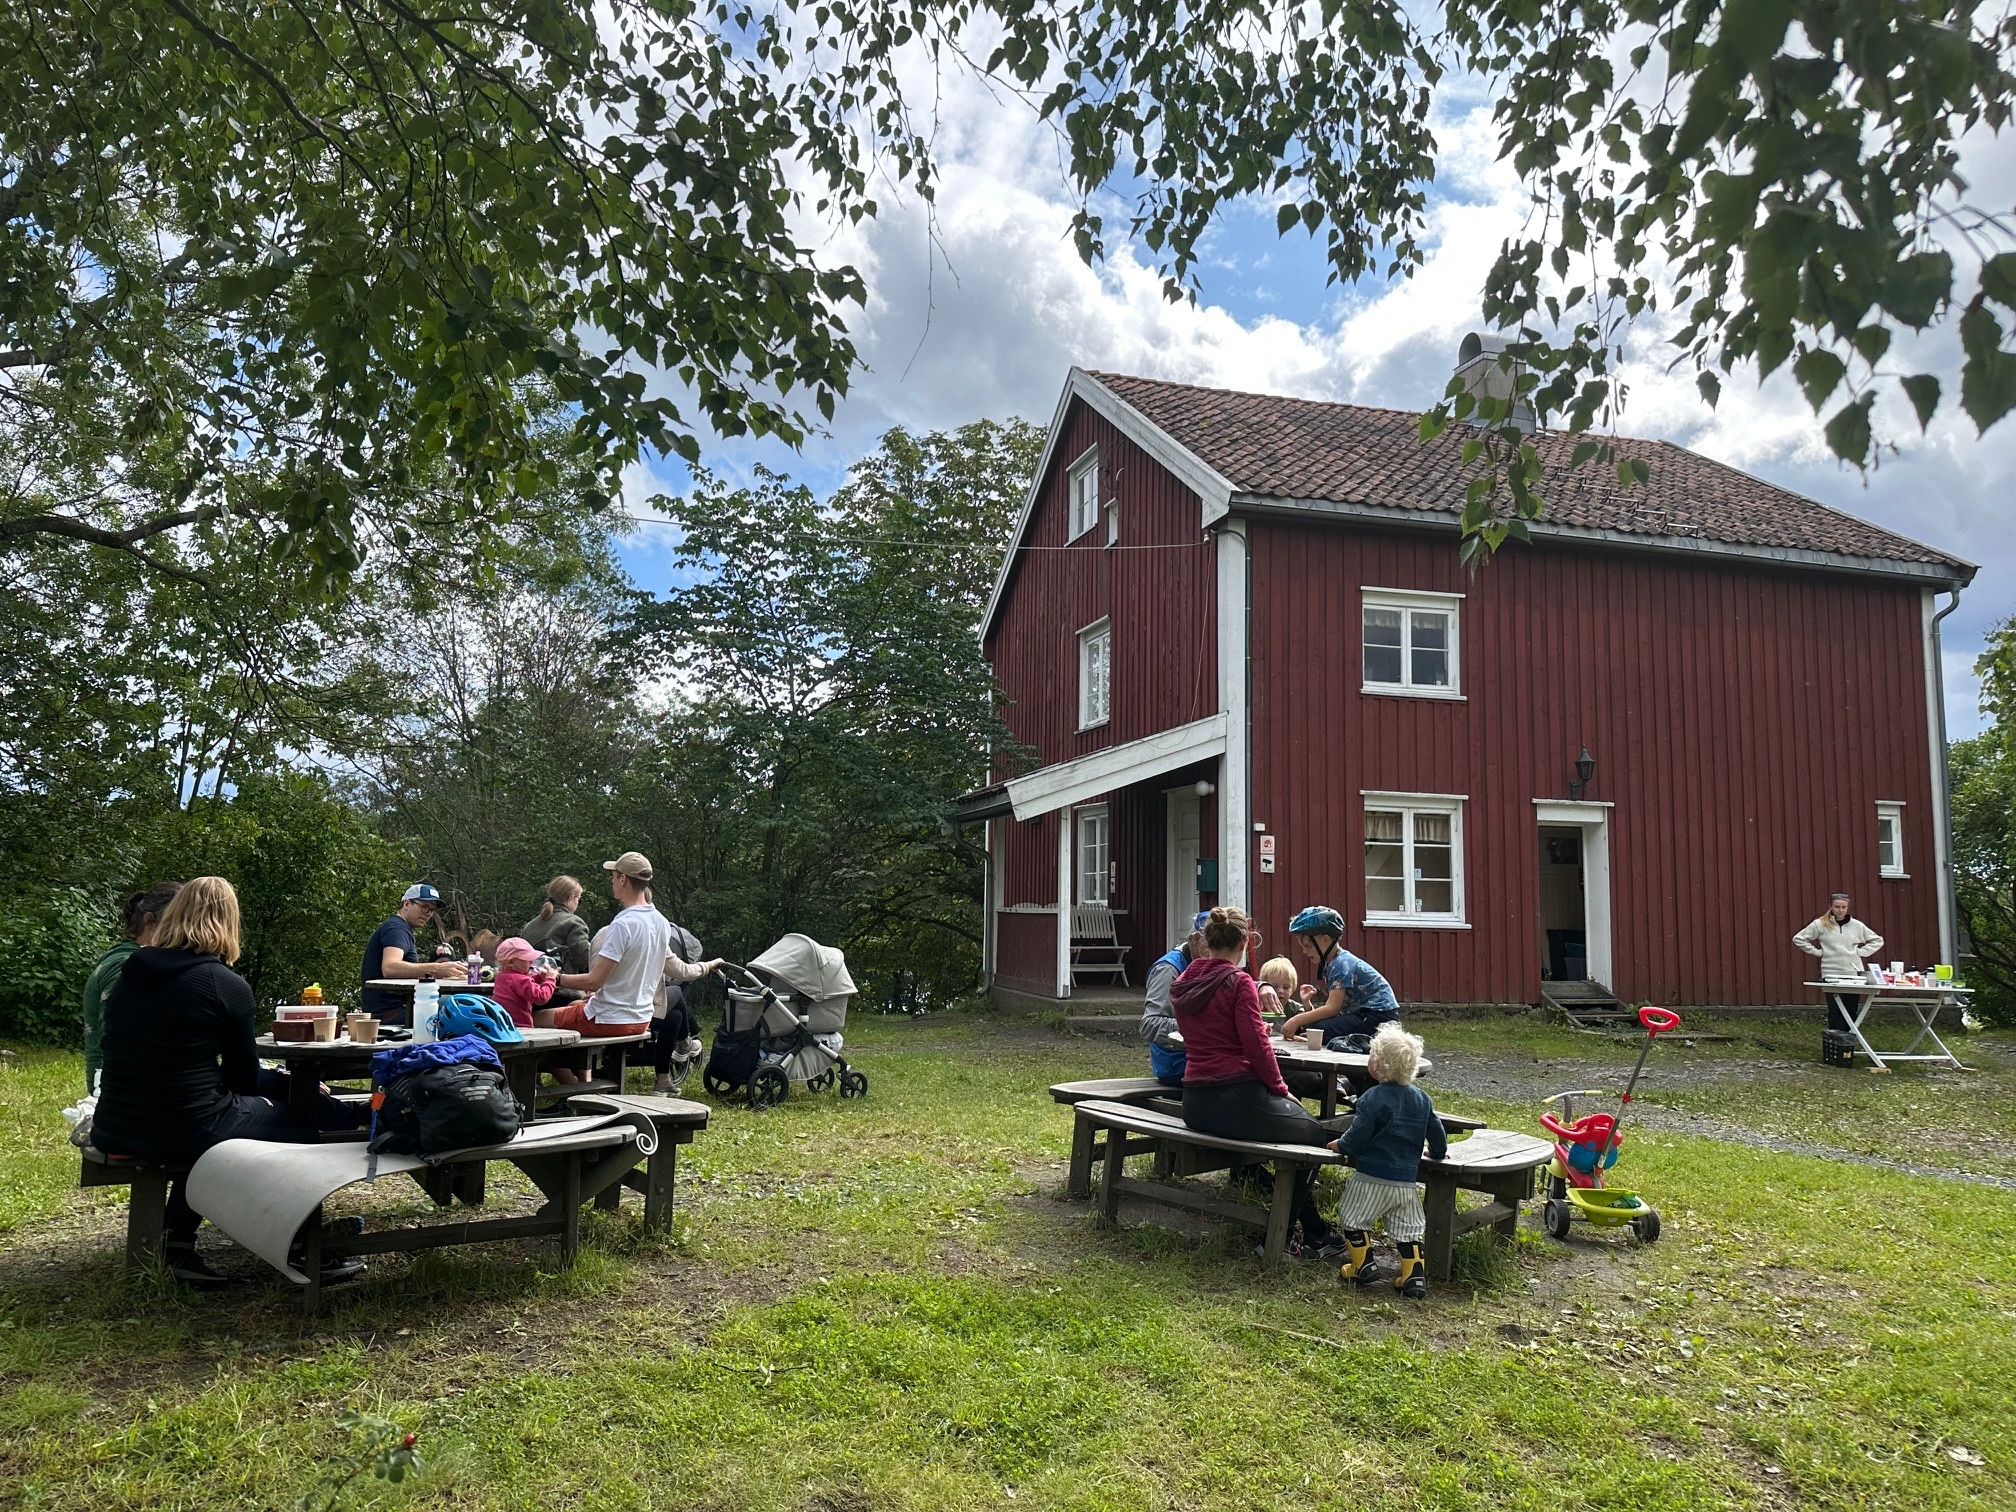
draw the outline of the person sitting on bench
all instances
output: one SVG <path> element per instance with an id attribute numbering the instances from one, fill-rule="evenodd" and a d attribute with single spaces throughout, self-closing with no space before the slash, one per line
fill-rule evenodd
<path id="1" fill-rule="evenodd" d="M 1382 1024 L 1399 1020 L 1398 1000 L 1386 978 L 1370 964 L 1343 949 L 1343 919 L 1334 909 L 1319 906 L 1301 910 L 1290 923 L 1290 933 L 1305 960 L 1310 963 L 1321 983 L 1322 1001 L 1314 984 L 1303 984 L 1298 991 L 1302 1008 L 1282 1025 L 1284 1038 L 1294 1039 L 1310 1028 L 1321 1028 L 1326 1043 L 1339 1037 L 1372 1036 Z"/>
<path id="2" fill-rule="evenodd" d="M 1326 1146 L 1333 1137 L 1300 1103 L 1290 1096 L 1261 1018 L 1257 986 L 1241 968 L 1252 926 L 1240 908 L 1212 908 L 1203 931 L 1204 954 L 1183 971 L 1172 991 L 1172 1005 L 1187 1048 L 1182 1098 L 1184 1123 L 1202 1133 L 1241 1141 Z M 1296 1172 L 1295 1215 L 1301 1226 L 1301 1240 L 1289 1242 L 1288 1253 L 1297 1258 L 1332 1258 L 1343 1253 L 1342 1239 L 1318 1211 L 1313 1194 L 1316 1167 L 1308 1165 Z"/>
<path id="3" fill-rule="evenodd" d="M 220 877 L 199 877 L 183 886 L 158 917 L 151 943 L 130 955 L 104 1008 L 103 1074 L 92 1126 L 92 1144 L 103 1153 L 172 1166 L 189 1166 L 209 1148 L 230 1138 L 305 1143 L 318 1141 L 320 1130 L 359 1129 L 369 1110 L 322 1094 L 313 1127 L 294 1124 L 287 1110 L 289 1080 L 284 1073 L 261 1070 L 255 1045 L 254 1004 L 250 986 L 229 967 L 240 957 L 240 908 L 231 883 Z M 194 1244 L 201 1217 L 186 1203 L 180 1178 L 171 1185 L 165 1213 L 165 1258 L 172 1277 L 188 1286 L 213 1287 L 230 1283 L 198 1256 Z M 362 1270 L 356 1261 L 325 1280 Z"/>
<path id="4" fill-rule="evenodd" d="M 1144 1007 L 1139 1026 L 1140 1038 L 1149 1046 L 1151 1075 L 1173 1089 L 1182 1086 L 1186 1062 L 1184 1049 L 1169 1037 L 1178 1031 L 1170 996 L 1176 979 L 1203 951 L 1203 930 L 1210 916 L 1201 911 L 1194 916 L 1191 929 L 1183 942 L 1153 962 L 1147 975 Z"/>

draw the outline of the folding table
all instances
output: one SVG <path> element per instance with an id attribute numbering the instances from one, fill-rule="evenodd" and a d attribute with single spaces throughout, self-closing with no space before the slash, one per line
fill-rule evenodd
<path id="1" fill-rule="evenodd" d="M 1873 1073 L 1888 1072 L 1890 1062 L 1914 1061 L 1938 1063 L 1962 1070 L 1972 1070 L 1955 1057 L 1935 1032 L 1934 1021 L 1945 1003 L 1965 998 L 1971 989 L 1938 983 L 1926 985 L 1891 984 L 1879 985 L 1864 980 L 1807 982 L 1808 987 L 1818 989 L 1826 995 L 1857 999 L 1848 1027 L 1858 1046 L 1858 1052 L 1869 1059 Z M 1919 1023 L 1919 1032 L 1901 1052 L 1879 1052 L 1869 1043 L 1864 1026 L 1871 1011 L 1879 1002 L 1899 1004 L 1910 1008 Z M 1920 1045 L 1929 1039 L 1937 1053 L 1916 1053 Z"/>

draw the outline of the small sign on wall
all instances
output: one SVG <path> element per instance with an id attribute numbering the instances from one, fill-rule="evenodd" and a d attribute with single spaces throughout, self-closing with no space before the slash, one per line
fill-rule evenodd
<path id="1" fill-rule="evenodd" d="M 1276 855 L 1276 836 L 1270 832 L 1259 836 L 1259 855 L 1270 860 Z"/>
<path id="2" fill-rule="evenodd" d="M 1275 870 L 1275 857 L 1270 854 L 1258 857 L 1258 869 L 1263 874 L 1272 874 Z"/>

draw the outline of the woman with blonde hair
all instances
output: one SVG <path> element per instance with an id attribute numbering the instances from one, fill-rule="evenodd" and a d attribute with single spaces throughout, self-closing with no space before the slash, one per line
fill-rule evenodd
<path id="1" fill-rule="evenodd" d="M 592 960 L 592 932 L 577 911 L 583 894 L 582 884 L 571 876 L 562 874 L 549 881 L 541 908 L 517 933 L 537 950 L 557 960 L 562 972 L 579 973 L 589 971 Z M 579 994 L 569 993 L 561 994 L 561 1001 L 571 1000 Z"/>
<path id="2" fill-rule="evenodd" d="M 321 1129 L 355 1129 L 364 1123 L 364 1111 L 323 1094 L 315 1126 L 297 1126 L 287 1114 L 288 1083 L 285 1074 L 261 1070 L 255 1045 L 254 1000 L 248 984 L 230 968 L 240 955 L 240 911 L 237 896 L 226 878 L 198 877 L 184 885 L 160 913 L 150 943 L 132 952 L 105 1004 L 104 1065 L 92 1130 L 93 1145 L 107 1153 L 172 1165 L 189 1165 L 214 1145 L 234 1137 L 279 1142 L 316 1142 Z M 167 1264 L 175 1279 L 194 1286 L 216 1286 L 228 1282 L 196 1254 L 195 1238 L 201 1219 L 187 1204 L 179 1179 L 171 1187 L 165 1214 Z M 348 1266 L 324 1279 L 355 1273 L 362 1266 Z"/>

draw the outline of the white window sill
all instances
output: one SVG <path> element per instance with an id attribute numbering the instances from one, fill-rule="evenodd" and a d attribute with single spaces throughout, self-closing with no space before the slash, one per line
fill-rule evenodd
<path id="1" fill-rule="evenodd" d="M 1910 880 L 1910 874 L 1902 872 L 1883 872 L 1879 874 L 1881 881 L 1894 881 Z"/>
<path id="2" fill-rule="evenodd" d="M 1363 684 L 1360 690 L 1362 695 L 1388 697 L 1423 699 L 1448 702 L 1467 702 L 1467 696 L 1455 691 L 1446 690 L 1413 688 L 1403 685 L 1379 684 Z"/>
<path id="3" fill-rule="evenodd" d="M 1097 528 L 1097 522 L 1084 526 L 1084 527 L 1067 536 L 1067 545 L 1075 543 L 1094 533 Z"/>
<path id="4" fill-rule="evenodd" d="M 1106 727 L 1110 722 L 1110 716 L 1096 721 L 1078 726 L 1076 733 L 1083 734 Z"/>
<path id="5" fill-rule="evenodd" d="M 1364 928 L 1402 928 L 1468 931 L 1473 927 L 1463 920 L 1442 917 L 1394 915 L 1375 915 L 1364 918 L 1361 922 Z"/>

